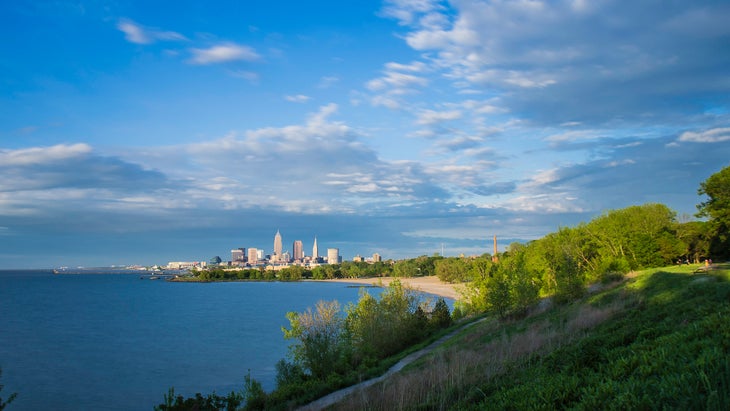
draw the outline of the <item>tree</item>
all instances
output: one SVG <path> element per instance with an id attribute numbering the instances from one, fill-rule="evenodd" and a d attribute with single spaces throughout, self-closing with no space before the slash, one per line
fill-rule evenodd
<path id="1" fill-rule="evenodd" d="M 487 292 L 491 278 L 496 271 L 497 265 L 492 262 L 490 258 L 484 257 L 480 257 L 471 261 L 468 274 L 471 281 L 466 283 L 466 287 L 461 292 L 463 298 L 456 302 L 456 308 L 460 314 L 479 313 L 486 311 L 488 309 Z"/>
<path id="2" fill-rule="evenodd" d="M 529 269 L 525 262 L 525 258 L 524 253 L 516 253 L 504 260 L 500 265 L 505 271 L 508 277 L 510 286 L 510 294 L 513 310 L 520 314 L 524 314 L 530 306 L 534 305 L 539 299 L 540 283 L 533 271 Z"/>
<path id="3" fill-rule="evenodd" d="M 421 336 L 423 330 L 418 328 L 417 310 L 419 306 L 419 299 L 415 291 L 402 285 L 399 280 L 393 280 L 377 299 L 363 289 L 358 303 L 348 305 L 346 323 L 348 334 L 356 355 L 355 362 L 373 359 L 381 359 L 400 351 Z"/>
<path id="4" fill-rule="evenodd" d="M 445 328 L 451 325 L 452 320 L 448 306 L 443 298 L 439 298 L 436 303 L 431 313 L 430 322 L 433 327 L 437 328 Z"/>
<path id="5" fill-rule="evenodd" d="M 466 262 L 463 258 L 445 258 L 435 261 L 435 271 L 436 275 L 441 281 L 453 283 L 456 282 L 463 282 L 468 280 L 468 266 Z"/>
<path id="6" fill-rule="evenodd" d="M 285 338 L 299 340 L 291 348 L 294 360 L 302 364 L 315 378 L 323 378 L 335 371 L 342 357 L 344 346 L 343 342 L 344 332 L 344 322 L 339 303 L 335 301 L 320 301 L 316 304 L 314 312 L 311 308 L 302 313 L 290 312 L 286 314 L 291 326 L 290 329 L 282 328 Z"/>
<path id="7" fill-rule="evenodd" d="M 694 261 L 699 262 L 701 258 L 707 258 L 710 254 L 711 236 L 709 230 L 709 223 L 702 221 L 688 221 L 677 226 L 677 237 L 681 242 L 682 246 L 684 247 L 683 252 L 679 255 L 684 255 Z"/>
<path id="8" fill-rule="evenodd" d="M 730 166 L 712 175 L 706 180 L 699 185 L 698 194 L 707 196 L 707 200 L 698 205 L 698 217 L 708 217 L 711 231 L 710 253 L 717 258 L 730 258 Z"/>
<path id="9" fill-rule="evenodd" d="M 393 275 L 397 277 L 412 277 L 419 276 L 419 267 L 414 259 L 409 259 L 396 262 L 393 268 Z"/>
<path id="10" fill-rule="evenodd" d="M 498 265 L 498 268 L 491 277 L 489 277 L 486 283 L 486 291 L 485 293 L 487 309 L 495 313 L 501 318 L 505 318 L 512 306 L 512 296 L 511 296 L 509 280 L 504 269 L 499 269 L 503 266 Z"/>
<path id="11" fill-rule="evenodd" d="M 730 225 L 730 166 L 729 166 L 716 173 L 700 184 L 698 191 L 698 195 L 705 195 L 709 198 L 697 206 L 699 217 L 708 217 L 713 220 L 721 220 Z"/>

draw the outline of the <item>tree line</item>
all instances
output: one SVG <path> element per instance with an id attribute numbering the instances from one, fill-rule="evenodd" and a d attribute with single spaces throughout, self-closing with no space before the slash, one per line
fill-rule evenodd
<path id="1" fill-rule="evenodd" d="M 489 254 L 476 258 L 447 258 L 434 261 L 435 274 L 445 282 L 466 282 L 466 291 L 454 315 L 487 312 L 491 311 L 503 317 L 512 314 L 522 314 L 541 298 L 551 296 L 557 303 L 569 301 L 581 296 L 588 284 L 609 281 L 620 278 L 630 271 L 676 264 L 700 263 L 711 259 L 724 260 L 730 258 L 730 167 L 726 167 L 700 184 L 698 194 L 707 196 L 707 200 L 699 204 L 696 216 L 707 219 L 703 221 L 678 221 L 676 213 L 663 204 L 653 203 L 608 211 L 589 222 L 572 227 L 564 227 L 537 240 L 524 244 L 512 243 L 507 251 L 498 255 L 495 263 Z"/>

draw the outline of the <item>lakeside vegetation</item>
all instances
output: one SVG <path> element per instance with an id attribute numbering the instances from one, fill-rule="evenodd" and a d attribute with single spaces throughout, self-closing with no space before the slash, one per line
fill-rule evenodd
<path id="1" fill-rule="evenodd" d="M 605 284 L 603 289 L 569 303 L 531 312 L 524 318 L 502 320 L 489 316 L 451 340 L 435 352 L 381 383 L 371 386 L 331 408 L 335 410 L 360 409 L 379 410 L 407 409 L 475 409 L 694 409 L 711 410 L 730 409 L 730 265 L 722 264 L 707 272 L 693 273 L 703 265 L 692 264 L 643 271 L 630 278 Z"/>
<path id="2" fill-rule="evenodd" d="M 423 257 L 393 263 L 391 275 L 407 277 L 434 274 L 444 281 L 465 283 L 467 289 L 451 315 L 446 308 L 444 323 L 438 323 L 437 307 L 417 303 L 409 290 L 396 281 L 377 299 L 364 292 L 359 301 L 343 310 L 336 302 L 321 302 L 313 309 L 288 315 L 291 327 L 283 330 L 285 337 L 293 341 L 291 355 L 277 364 L 277 389 L 267 394 L 259 383 L 247 376 L 243 390 L 223 398 L 214 394 L 185 399 L 171 391 L 157 410 L 210 409 L 292 409 L 333 391 L 380 374 L 406 354 L 402 350 L 435 338 L 455 319 L 481 317 L 485 319 L 445 345 L 443 349 L 402 373 L 334 407 L 345 409 L 554 409 L 559 408 L 666 409 L 730 409 L 730 277 L 727 264 L 709 264 L 710 258 L 720 261 L 730 257 L 730 168 L 725 168 L 701 184 L 698 193 L 709 198 L 698 205 L 698 215 L 707 221 L 678 221 L 675 212 L 661 204 L 650 204 L 609 211 L 590 222 L 559 230 L 527 244 L 513 244 L 494 261 L 489 254 L 474 258 Z M 304 269 L 300 276 L 285 274 L 279 280 L 307 278 Z M 337 266 L 316 275 L 337 276 Z"/>

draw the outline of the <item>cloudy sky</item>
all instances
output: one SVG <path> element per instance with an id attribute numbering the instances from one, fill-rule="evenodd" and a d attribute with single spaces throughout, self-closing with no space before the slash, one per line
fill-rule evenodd
<path id="1" fill-rule="evenodd" d="M 695 214 L 700 181 L 730 164 L 730 4 L 726 1 L 495 0 L 265 1 L 32 1 L 0 2 L 0 268 L 153 263 L 230 258 L 230 248 L 257 247 L 272 251 L 274 234 L 280 229 L 287 250 L 299 238 L 309 254 L 316 235 L 320 250 L 336 246 L 345 259 L 377 252 L 389 259 L 442 252 L 451 255 L 491 252 L 491 236 L 498 235 L 501 250 L 512 241 L 527 241 L 592 218 L 608 210 L 654 202 L 667 204 L 685 221 Z"/>

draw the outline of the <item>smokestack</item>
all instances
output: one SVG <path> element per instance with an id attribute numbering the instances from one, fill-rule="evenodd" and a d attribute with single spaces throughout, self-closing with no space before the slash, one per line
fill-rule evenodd
<path id="1" fill-rule="evenodd" d="M 497 262 L 498 260 L 498 254 L 497 241 L 497 237 L 498 236 L 494 235 L 493 240 L 494 245 L 493 246 L 493 253 L 492 260 L 493 262 Z"/>

